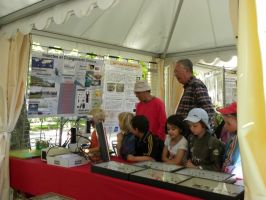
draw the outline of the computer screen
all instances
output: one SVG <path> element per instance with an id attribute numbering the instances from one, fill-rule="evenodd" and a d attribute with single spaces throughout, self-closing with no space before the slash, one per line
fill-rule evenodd
<path id="1" fill-rule="evenodd" d="M 110 161 L 109 148 L 107 139 L 103 126 L 103 124 L 104 123 L 100 122 L 95 125 L 97 126 L 95 126 L 98 137 L 99 144 L 100 148 L 100 152 L 102 161 L 106 162 L 109 161 Z"/>

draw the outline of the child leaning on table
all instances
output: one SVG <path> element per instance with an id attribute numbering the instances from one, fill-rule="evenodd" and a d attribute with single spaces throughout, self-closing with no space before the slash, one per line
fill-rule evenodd
<path id="1" fill-rule="evenodd" d="M 148 120 L 145 116 L 141 115 L 137 115 L 139 116 L 134 116 L 131 121 L 132 131 L 132 132 L 135 137 L 135 152 L 127 156 L 127 160 L 130 161 L 152 161 L 156 160 L 157 161 L 161 161 L 161 158 L 163 146 L 163 142 L 159 137 L 154 135 L 149 132 L 149 122 Z"/>
<path id="2" fill-rule="evenodd" d="M 91 139 L 91 145 L 90 143 L 89 149 L 90 159 L 95 162 L 100 160 L 100 148 L 98 140 L 98 137 L 96 132 L 95 125 L 100 122 L 104 122 L 105 120 L 105 114 L 104 110 L 103 110 L 99 108 L 93 108 L 88 114 L 92 116 L 92 126 L 94 129 L 91 135 L 90 141 Z"/>
<path id="3" fill-rule="evenodd" d="M 167 120 L 167 133 L 164 145 L 162 156 L 162 161 L 169 164 L 184 165 L 186 161 L 186 155 L 188 148 L 188 142 L 186 138 L 182 135 L 186 135 L 187 133 L 184 123 L 178 116 L 179 115 L 171 115 Z"/>
<path id="4" fill-rule="evenodd" d="M 221 113 L 225 123 L 224 126 L 226 130 L 230 133 L 230 136 L 226 143 L 224 158 L 223 159 L 222 172 L 235 174 L 238 178 L 243 178 L 242 171 L 240 152 L 237 134 L 237 104 L 238 103 L 234 102 L 229 105 L 221 109 L 217 109 L 219 110 L 217 111 Z"/>
<path id="5" fill-rule="evenodd" d="M 122 157 L 122 159 L 127 160 L 127 158 L 129 154 L 133 154 L 135 151 L 135 137 L 132 133 L 131 121 L 134 116 L 134 114 L 130 112 L 121 112 L 118 116 L 119 126 L 121 131 L 117 134 L 117 149 L 118 155 Z"/>
<path id="6" fill-rule="evenodd" d="M 206 111 L 200 108 L 193 108 L 188 114 L 184 121 L 187 121 L 189 128 L 192 133 L 189 138 L 189 159 L 186 165 L 187 167 L 194 168 L 210 170 L 216 171 L 220 171 L 221 167 L 222 156 L 224 152 L 224 144 L 213 136 L 211 136 L 210 130 L 209 119 L 208 115 Z"/>

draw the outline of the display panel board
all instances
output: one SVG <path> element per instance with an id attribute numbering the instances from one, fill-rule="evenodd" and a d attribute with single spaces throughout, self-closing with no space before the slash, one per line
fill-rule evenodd
<path id="1" fill-rule="evenodd" d="M 68 56 L 63 54 L 56 54 L 32 51 L 29 85 L 27 96 L 28 110 L 28 117 L 59 116 L 65 116 L 82 115 L 87 114 L 90 109 L 94 107 L 99 107 L 102 103 L 102 91 L 103 67 L 104 63 L 103 60 L 93 59 L 89 59 L 85 57 L 77 56 Z"/>

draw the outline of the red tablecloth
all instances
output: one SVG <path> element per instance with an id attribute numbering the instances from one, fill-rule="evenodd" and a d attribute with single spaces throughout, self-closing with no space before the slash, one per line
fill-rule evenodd
<path id="1" fill-rule="evenodd" d="M 39 159 L 22 159 L 10 158 L 10 184 L 13 188 L 25 193 L 33 195 L 38 195 L 50 192 L 53 192 L 80 200 L 94 199 L 119 200 L 139 200 L 143 199 L 162 200 L 166 199 L 185 200 L 198 200 L 199 198 L 194 197 L 184 194 L 149 186 L 128 181 L 118 179 L 98 174 L 92 173 L 90 169 L 91 165 L 86 165 L 70 168 L 66 168 L 49 165 Z"/>

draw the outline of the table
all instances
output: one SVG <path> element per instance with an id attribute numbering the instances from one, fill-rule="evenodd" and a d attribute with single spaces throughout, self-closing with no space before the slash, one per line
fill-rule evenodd
<path id="1" fill-rule="evenodd" d="M 158 200 L 167 199 L 191 200 L 199 200 L 199 198 L 184 194 L 166 190 L 150 186 L 106 176 L 99 174 L 92 173 L 90 169 L 92 164 L 69 168 L 60 167 L 46 164 L 46 162 L 41 161 L 40 158 L 30 159 L 24 159 L 10 158 L 10 183 L 11 187 L 19 191 L 32 195 L 39 195 L 52 192 L 80 200 L 94 199 L 117 200 L 142 200 L 147 199 Z"/>

